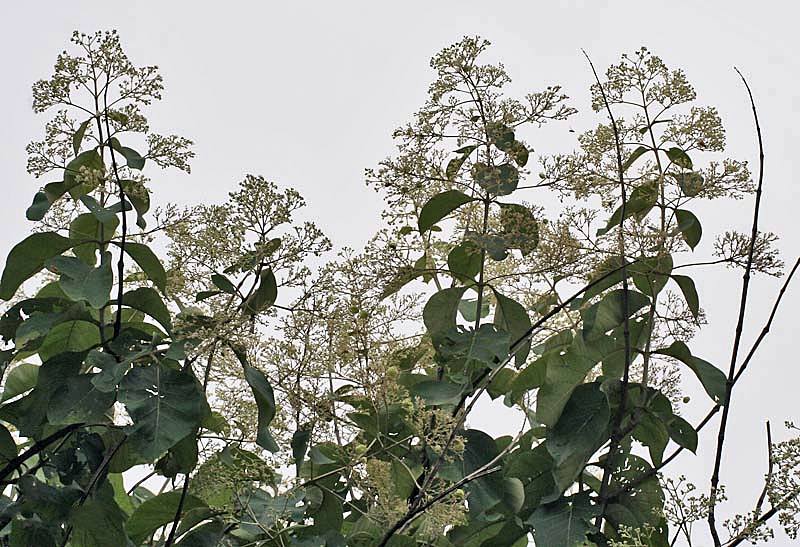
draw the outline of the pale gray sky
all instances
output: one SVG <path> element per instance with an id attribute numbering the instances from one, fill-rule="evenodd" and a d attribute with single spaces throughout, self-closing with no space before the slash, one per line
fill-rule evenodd
<path id="1" fill-rule="evenodd" d="M 620 54 L 645 45 L 671 66 L 684 68 L 701 101 L 718 107 L 728 131 L 729 156 L 756 161 L 755 139 L 747 97 L 731 66 L 737 65 L 749 79 L 759 107 L 766 148 L 766 174 L 762 227 L 782 235 L 780 247 L 787 263 L 800 254 L 800 190 L 793 161 L 800 149 L 797 10 L 795 2 L 687 1 L 420 2 L 217 2 L 109 1 L 5 2 L 0 47 L 4 84 L 0 93 L 0 153 L 4 194 L 0 204 L 0 255 L 29 230 L 23 213 L 38 185 L 25 171 L 25 143 L 40 136 L 45 117 L 32 114 L 30 87 L 35 80 L 49 75 L 56 54 L 65 48 L 72 30 L 119 29 L 125 49 L 136 64 L 159 64 L 166 81 L 165 99 L 150 110 L 154 130 L 182 134 L 197 141 L 191 177 L 167 171 L 154 182 L 157 202 L 219 201 L 248 172 L 298 188 L 309 202 L 308 212 L 338 245 L 360 246 L 380 226 L 381 199 L 363 183 L 363 170 L 393 152 L 391 130 L 408 119 L 423 100 L 432 75 L 427 62 L 435 52 L 466 34 L 483 36 L 494 42 L 489 57 L 503 61 L 514 80 L 511 90 L 519 94 L 560 83 L 581 112 L 570 124 L 579 132 L 598 122 L 587 106 L 591 74 L 579 49 L 585 48 L 600 69 L 617 60 Z M 800 420 L 797 391 L 800 380 L 796 342 L 800 327 L 790 311 L 800 308 L 800 286 L 790 290 L 770 336 L 735 394 L 723 478 L 732 501 L 722 510 L 751 508 L 765 472 L 764 419 L 771 419 L 776 439 L 784 438 L 783 420 Z M 741 277 L 731 271 L 715 270 L 700 278 L 698 288 L 710 324 L 697 338 L 694 352 L 724 369 L 729 356 Z M 750 201 L 701 207 L 705 235 L 697 253 L 709 254 L 714 234 L 729 228 L 748 230 Z M 745 347 L 761 329 L 779 282 L 755 277 Z M 711 473 L 713 443 L 707 430 L 697 456 L 682 457 L 676 467 L 697 480 Z M 545 133 L 532 133 L 529 141 L 539 153 L 570 149 L 574 138 L 565 125 Z M 695 395 L 689 417 L 701 416 L 707 408 L 706 398 L 688 381 L 686 390 Z M 488 428 L 499 420 L 488 412 L 470 423 Z M 771 545 L 792 544 L 781 535 Z"/>

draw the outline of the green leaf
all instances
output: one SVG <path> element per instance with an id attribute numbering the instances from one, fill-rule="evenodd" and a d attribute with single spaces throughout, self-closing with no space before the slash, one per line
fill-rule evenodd
<path id="1" fill-rule="evenodd" d="M 6 426 L 0 423 L 0 466 L 4 466 L 11 460 L 17 456 L 18 452 L 16 442 Z"/>
<path id="2" fill-rule="evenodd" d="M 54 232 L 41 232 L 32 234 L 12 248 L 7 259 L 0 283 L 0 299 L 8 301 L 13 297 L 17 290 L 24 282 L 43 269 L 46 261 L 62 253 L 72 247 L 72 241 Z"/>
<path id="3" fill-rule="evenodd" d="M 666 151 L 668 158 L 674 163 L 680 167 L 687 169 L 693 169 L 692 161 L 685 151 L 680 148 L 676 147 L 672 147 Z"/>
<path id="4" fill-rule="evenodd" d="M 635 262 L 631 264 L 628 268 L 632 275 L 635 286 L 647 296 L 653 297 L 659 293 L 665 287 L 673 268 L 673 260 L 671 254 L 664 253 L 657 256 L 651 257 L 641 257 Z"/>
<path id="5" fill-rule="evenodd" d="M 688 306 L 695 320 L 697 320 L 699 315 L 699 300 L 697 291 L 693 280 L 690 276 L 676 275 L 671 275 L 672 279 L 677 283 L 682 292 Z"/>
<path id="6" fill-rule="evenodd" d="M 718 404 L 723 404 L 726 392 L 727 379 L 723 372 L 710 363 L 692 355 L 690 350 L 684 342 L 679 341 L 675 341 L 668 348 L 664 348 L 656 351 L 654 353 L 670 356 L 684 363 L 691 369 L 701 382 L 705 390 L 714 401 Z"/>
<path id="7" fill-rule="evenodd" d="M 620 495 L 607 507 L 608 520 L 618 532 L 622 525 L 634 529 L 641 529 L 648 525 L 652 526 L 655 530 L 648 543 L 654 546 L 665 547 L 669 544 L 666 538 L 666 524 L 663 520 L 664 493 L 655 474 L 650 475 L 652 468 L 645 460 L 635 455 L 618 453 L 611 465 L 610 491 L 621 491 Z"/>
<path id="8" fill-rule="evenodd" d="M 472 152 L 477 149 L 477 145 L 469 145 L 455 151 L 461 155 L 449 161 L 445 171 L 446 178 L 452 181 L 458 173 L 463 164 Z"/>
<path id="9" fill-rule="evenodd" d="M 128 428 L 129 436 L 128 441 L 135 452 L 152 462 L 197 428 L 210 411 L 200 386 L 191 373 L 167 368 L 159 363 L 147 366 L 134 366 L 125 376 L 120 384 L 119 399 L 126 407 L 133 422 Z"/>
<path id="10" fill-rule="evenodd" d="M 666 427 L 662 421 L 650 414 L 645 414 L 640 415 L 638 423 L 632 432 L 633 437 L 649 449 L 649 453 L 653 464 L 659 466 L 661 465 L 664 451 L 669 441 L 669 434 Z"/>
<path id="11" fill-rule="evenodd" d="M 501 209 L 500 220 L 508 247 L 519 249 L 524 257 L 535 250 L 538 245 L 539 239 L 539 229 L 538 224 L 530 208 L 517 204 L 509 204 L 504 203 L 500 204 Z"/>
<path id="12" fill-rule="evenodd" d="M 447 261 L 450 272 L 457 278 L 463 280 L 472 280 L 479 274 L 482 264 L 480 247 L 471 241 L 464 241 L 452 248 L 448 255 Z"/>
<path id="13" fill-rule="evenodd" d="M 427 380 L 415 384 L 410 390 L 412 395 L 423 398 L 428 405 L 434 406 L 455 404 L 459 402 L 464 386 L 445 381 Z"/>
<path id="14" fill-rule="evenodd" d="M 92 496 L 84 503 L 75 507 L 70 515 L 69 521 L 73 528 L 70 545 L 76 547 L 107 547 L 113 545 L 123 546 L 128 542 L 124 527 L 125 515 L 111 496 L 106 499 L 102 499 L 97 496 Z"/>
<path id="15" fill-rule="evenodd" d="M 98 326 L 87 321 L 81 320 L 75 320 L 58 324 L 47 335 L 38 350 L 43 362 L 58 354 L 68 352 L 84 352 L 101 344 Z"/>
<path id="16" fill-rule="evenodd" d="M 526 367 L 517 375 L 511 389 L 511 399 L 516 402 L 521 400 L 522 395 L 535 388 L 541 387 L 545 381 L 547 366 L 547 358 L 543 357 L 538 359 Z"/>
<path id="17" fill-rule="evenodd" d="M 472 168 L 472 176 L 476 183 L 489 193 L 495 195 L 507 195 L 512 193 L 517 187 L 519 179 L 519 172 L 513 165 L 506 163 L 496 166 L 489 166 L 480 162 L 476 162 Z"/>
<path id="18" fill-rule="evenodd" d="M 627 171 L 634 162 L 640 157 L 644 154 L 648 152 L 650 149 L 644 146 L 640 145 L 630 154 L 622 166 L 623 172 Z"/>
<path id="19" fill-rule="evenodd" d="M 68 377 L 62 386 L 51 396 L 47 409 L 47 418 L 51 424 L 62 425 L 87 422 L 98 423 L 106 421 L 106 411 L 114 404 L 116 397 L 115 392 L 104 392 L 97 389 L 92 382 L 96 374 L 81 374 L 77 376 Z"/>
<path id="20" fill-rule="evenodd" d="M 42 220 L 49 209 L 51 205 L 51 203 L 47 196 L 44 192 L 37 192 L 34 196 L 33 201 L 26 211 L 26 219 L 33 221 L 38 221 Z"/>
<path id="21" fill-rule="evenodd" d="M 60 274 L 59 283 L 65 295 L 74 300 L 79 301 L 84 300 L 95 309 L 100 309 L 108 302 L 114 279 L 111 264 L 112 260 L 111 253 L 105 252 L 102 257 L 101 263 L 97 268 L 93 268 L 78 258 L 65 256 L 59 256 L 49 260 L 46 265 L 50 270 Z"/>
<path id="22" fill-rule="evenodd" d="M 242 363 L 244 370 L 245 379 L 251 388 L 258 408 L 258 423 L 257 444 L 263 448 L 271 452 L 277 452 L 279 448 L 269 431 L 269 426 L 275 416 L 276 410 L 274 395 L 273 390 L 266 377 L 261 371 L 245 363 Z"/>
<path id="23" fill-rule="evenodd" d="M 540 506 L 526 522 L 533 526 L 534 542 L 538 545 L 549 547 L 575 547 L 587 544 L 587 535 L 596 531 L 592 523 L 593 519 L 600 513 L 599 507 L 592 505 L 589 496 L 589 490 L 566 498 L 562 497 L 553 503 Z"/>
<path id="24" fill-rule="evenodd" d="M 37 382 L 40 366 L 28 363 L 20 363 L 13 368 L 6 379 L 2 397 L 2 401 L 6 401 L 24 393 L 34 388 Z"/>
<path id="25" fill-rule="evenodd" d="M 677 231 L 681 233 L 684 240 L 693 251 L 701 239 L 702 235 L 702 227 L 696 216 L 688 210 L 679 209 L 674 212 L 678 223 Z"/>
<path id="26" fill-rule="evenodd" d="M 454 287 L 441 290 L 430 297 L 423 310 L 423 320 L 435 348 L 438 348 L 440 344 L 444 341 L 444 336 L 450 331 L 456 327 L 456 317 L 458 306 L 467 287 Z"/>
<path id="27" fill-rule="evenodd" d="M 300 474 L 300 469 L 305 458 L 312 431 L 311 426 L 307 424 L 294 432 L 291 442 L 291 447 L 298 477 Z"/>
<path id="28" fill-rule="evenodd" d="M 604 356 L 606 352 L 594 347 L 595 344 L 602 346 L 606 341 L 605 337 L 590 341 L 586 341 L 580 336 L 575 336 L 567 348 L 556 348 L 542 357 L 547 359 L 546 366 L 545 380 L 537 395 L 536 420 L 547 427 L 553 427 L 558 420 L 564 407 L 569 399 L 573 391 L 585 378 L 587 374 Z"/>
<path id="29" fill-rule="evenodd" d="M 619 227 L 624 220 L 628 218 L 633 217 L 640 221 L 646 216 L 655 205 L 657 201 L 659 187 L 658 180 L 650 180 L 636 187 L 630 194 L 624 205 L 624 218 L 623 215 L 623 206 L 621 206 L 615 211 L 607 222 L 606 226 L 596 232 L 597 237 L 605 234 L 615 227 Z"/>
<path id="30" fill-rule="evenodd" d="M 104 242 L 102 246 L 104 249 L 110 239 L 114 234 L 119 223 L 119 219 L 115 216 L 106 224 L 101 223 L 93 213 L 85 213 L 77 216 L 71 223 L 69 230 L 69 236 L 74 245 L 72 250 L 75 255 L 87 264 L 92 265 L 96 264 L 96 252 L 102 247 L 97 242 L 102 240 Z"/>
<path id="31" fill-rule="evenodd" d="M 510 337 L 509 351 L 516 349 L 515 358 L 515 362 L 518 367 L 523 365 L 526 360 L 530 350 L 530 341 L 526 341 L 517 347 L 514 344 L 526 336 L 531 327 L 531 321 L 524 307 L 516 301 L 505 296 L 493 289 L 497 304 L 495 309 L 494 322 L 500 329 L 509 333 Z"/>
<path id="32" fill-rule="evenodd" d="M 92 119 L 90 118 L 81 123 L 77 131 L 74 133 L 72 142 L 73 144 L 73 150 L 75 155 L 79 155 L 80 148 L 86 131 L 88 126 Z"/>
<path id="33" fill-rule="evenodd" d="M 275 303 L 277 296 L 277 282 L 272 269 L 268 268 L 261 272 L 259 285 L 247 299 L 243 305 L 245 312 L 251 315 L 254 315 L 267 309 Z"/>
<path id="34" fill-rule="evenodd" d="M 135 544 L 139 544 L 161 527 L 173 521 L 179 504 L 182 492 L 177 490 L 164 493 L 147 500 L 137 507 L 125 525 L 128 535 Z M 184 513 L 197 508 L 208 508 L 204 502 L 192 494 L 187 494 L 184 501 L 183 508 Z"/>
<path id="35" fill-rule="evenodd" d="M 82 195 L 89 193 L 95 188 L 98 181 L 79 183 L 76 177 L 84 167 L 94 171 L 98 170 L 102 171 L 104 168 L 103 160 L 97 149 L 91 149 L 79 154 L 67 164 L 64 174 L 63 185 L 54 193 L 59 196 L 68 191 L 73 199 L 77 199 Z M 52 203 L 56 199 L 51 199 Z M 46 185 L 45 192 L 48 190 Z"/>
<path id="36" fill-rule="evenodd" d="M 172 327 L 171 316 L 159 293 L 155 290 L 149 287 L 141 287 L 128 292 L 123 295 L 123 304 L 129 307 L 143 312 L 153 318 L 166 329 L 167 333 L 171 333 Z"/>
<path id="37" fill-rule="evenodd" d="M 126 242 L 124 250 L 137 264 L 149 279 L 162 293 L 166 293 L 166 273 L 161 262 L 155 254 L 147 245 L 139 243 Z"/>
<path id="38" fill-rule="evenodd" d="M 143 169 L 146 160 L 136 151 L 130 148 L 122 146 L 116 138 L 112 137 L 110 141 L 113 149 L 122 155 L 126 160 L 127 166 L 133 169 L 139 170 Z"/>
<path id="39" fill-rule="evenodd" d="M 486 128 L 487 136 L 492 143 L 499 149 L 503 151 L 509 151 L 512 147 L 515 141 L 515 135 L 513 129 L 500 122 L 495 121 L 487 123 Z"/>
<path id="40" fill-rule="evenodd" d="M 155 469 L 163 476 L 175 479 L 178 474 L 188 474 L 197 466 L 198 460 L 198 448 L 197 444 L 198 438 L 198 430 L 196 429 L 182 439 L 167 451 L 168 452 L 156 462 Z"/>
<path id="41" fill-rule="evenodd" d="M 473 322 L 478 318 L 477 299 L 464 299 L 459 302 L 458 309 L 459 312 L 464 319 L 469 322 Z M 490 309 L 488 301 L 484 299 L 481 303 L 480 317 L 483 318 L 489 314 Z"/>
<path id="42" fill-rule="evenodd" d="M 142 229 L 146 229 L 146 222 L 143 216 L 149 211 L 150 205 L 150 197 L 149 192 L 143 182 L 135 180 L 122 180 L 120 183 L 124 192 L 137 214 L 137 225 Z"/>
<path id="43" fill-rule="evenodd" d="M 527 164 L 529 157 L 529 151 L 522 142 L 516 140 L 508 152 L 514 159 L 517 164 L 521 167 L 523 167 Z"/>
<path id="44" fill-rule="evenodd" d="M 667 427 L 670 438 L 680 446 L 689 450 L 694 453 L 696 452 L 698 441 L 697 430 L 688 422 L 679 416 L 675 416 L 667 423 Z"/>
<path id="45" fill-rule="evenodd" d="M 450 190 L 433 196 L 422 208 L 419 217 L 418 226 L 420 233 L 424 233 L 441 220 L 461 206 L 475 200 L 458 190 Z"/>
<path id="46" fill-rule="evenodd" d="M 582 311 L 584 336 L 588 339 L 599 336 L 619 326 L 625 321 L 626 317 L 630 318 L 637 312 L 650 304 L 650 299 L 639 291 L 627 290 L 627 315 L 626 311 L 626 297 L 624 289 L 616 289 L 607 293 L 601 301 Z"/>
<path id="47" fill-rule="evenodd" d="M 571 486 L 582 471 L 586 463 L 608 436 L 609 424 L 611 413 L 607 398 L 597 383 L 580 384 L 574 391 L 545 442 L 548 450 L 552 456 L 557 469 L 554 473 L 559 494 Z"/>
<path id="48" fill-rule="evenodd" d="M 223 292 L 229 294 L 236 294 L 236 288 L 234 284 L 229 280 L 227 276 L 220 274 L 212 274 L 211 279 L 212 283 Z"/>
<path id="49" fill-rule="evenodd" d="M 687 173 L 681 173 L 673 175 L 684 194 L 689 197 L 695 197 L 702 191 L 704 183 L 704 179 L 701 173 L 695 172 L 689 172 Z"/>

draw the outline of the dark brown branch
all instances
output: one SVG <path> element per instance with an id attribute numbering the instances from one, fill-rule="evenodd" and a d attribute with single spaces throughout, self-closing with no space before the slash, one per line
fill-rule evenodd
<path id="1" fill-rule="evenodd" d="M 82 422 L 78 424 L 72 424 L 61 429 L 55 432 L 41 440 L 34 443 L 31 447 L 21 454 L 9 461 L 0 471 L 0 481 L 2 481 L 9 475 L 21 467 L 23 463 L 33 456 L 36 455 L 45 449 L 51 444 L 61 438 L 69 434 L 73 431 L 85 425 Z"/>
<path id="2" fill-rule="evenodd" d="M 747 304 L 755 244 L 758 232 L 758 224 L 762 192 L 764 168 L 764 156 L 762 135 L 754 99 L 748 83 L 740 71 L 735 68 L 742 80 L 748 93 L 754 118 L 759 150 L 759 174 L 754 207 L 750 243 L 747 262 L 743 278 L 738 317 L 730 363 L 721 418 L 718 432 L 714 468 L 711 479 L 709 504 L 708 523 L 715 547 L 720 547 L 721 543 L 716 524 L 715 508 L 720 476 L 720 471 L 727 427 L 732 390 L 736 373 L 736 369 Z"/>
<path id="3" fill-rule="evenodd" d="M 611 122 L 614 136 L 618 180 L 621 193 L 621 216 L 619 224 L 619 252 L 622 257 L 623 309 L 624 367 L 620 390 L 620 402 L 612 424 L 610 444 L 608 453 L 603 466 L 603 474 L 599 494 L 602 501 L 601 510 L 595 521 L 595 526 L 600 528 L 608 505 L 605 495 L 609 486 L 612 466 L 615 454 L 623 437 L 620 430 L 627 406 L 627 394 L 631 362 L 631 349 L 629 319 L 629 291 L 626 267 L 624 241 L 624 226 L 627 199 L 619 131 L 604 89 L 594 66 L 586 51 L 582 50 L 590 66 L 594 76 L 606 110 Z"/>

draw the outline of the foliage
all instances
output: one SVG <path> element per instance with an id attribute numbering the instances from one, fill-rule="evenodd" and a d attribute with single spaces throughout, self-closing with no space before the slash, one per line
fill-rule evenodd
<path id="1" fill-rule="evenodd" d="M 428 99 L 410 123 L 396 130 L 397 153 L 366 172 L 368 182 L 384 195 L 386 226 L 359 252 L 347 248 L 319 267 L 333 245 L 313 223 L 295 219 L 305 202 L 298 192 L 249 174 L 225 203 L 159 209 L 151 226 L 148 171 L 154 166 L 189 171 L 191 140 L 152 133 L 142 109 L 161 97 L 162 81 L 155 67 L 134 67 L 113 32 L 72 36 L 77 55 L 61 53 L 51 78 L 34 84 L 34 111 L 57 110 L 41 141 L 28 145 L 30 173 L 61 178 L 38 191 L 26 213 L 36 230 L 10 251 L 0 282 L 0 297 L 10 302 L 1 319 L 3 392 L 0 414 L 1 545 L 322 546 L 517 546 L 640 545 L 665 546 L 675 542 L 669 532 L 692 539 L 691 523 L 706 518 L 714 530 L 714 506 L 724 501 L 723 487 L 712 477 L 710 495 L 695 496 L 684 480 L 660 479 L 659 472 L 682 450 L 696 451 L 700 428 L 682 418 L 681 378 L 690 377 L 708 393 L 711 415 L 730 406 L 732 389 L 762 339 L 728 373 L 691 352 L 691 336 L 705 321 L 690 258 L 706 241 L 693 205 L 700 199 L 742 198 L 755 190 L 745 161 L 705 159 L 724 150 L 724 131 L 716 109 L 694 105 L 695 93 L 685 76 L 643 49 L 613 65 L 592 89 L 593 108 L 610 119 L 580 136 L 576 153 L 536 157 L 539 180 L 532 184 L 531 130 L 577 114 L 557 85 L 515 100 L 504 95 L 510 77 L 502 65 L 480 64 L 489 42 L 468 37 L 435 55 Z M 768 536 L 766 521 L 777 513 L 790 535 L 797 533 L 797 441 L 774 444 L 764 493 L 753 513 L 731 519 L 729 545 Z M 756 221 L 751 236 L 728 232 L 716 242 L 717 263 L 745 269 L 744 303 L 751 271 L 779 275 L 782 265 L 773 247 L 775 235 L 758 233 Z M 504 404 L 520 417 L 519 427 L 498 438 L 467 425 L 478 404 Z M 574 203 L 558 212 L 535 205 L 547 191 Z M 158 493 L 143 484 L 156 475 L 165 481 Z"/>

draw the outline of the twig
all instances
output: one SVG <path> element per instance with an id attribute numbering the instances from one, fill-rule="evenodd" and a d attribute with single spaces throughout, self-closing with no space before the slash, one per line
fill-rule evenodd
<path id="1" fill-rule="evenodd" d="M 756 503 L 754 511 L 755 515 L 760 515 L 767 493 L 769 487 L 772 481 L 774 466 L 773 451 L 773 447 L 770 422 L 766 420 L 766 430 L 768 459 L 768 468 L 763 488 Z"/>
<path id="2" fill-rule="evenodd" d="M 595 526 L 600 528 L 607 508 L 607 501 L 604 497 L 609 485 L 613 460 L 622 438 L 620 434 L 620 427 L 625 414 L 627 403 L 627 394 L 631 361 L 631 350 L 629 320 L 629 291 L 626 268 L 624 238 L 624 226 L 627 199 L 622 160 L 622 153 L 618 128 L 609 103 L 598 74 L 591 60 L 586 51 L 582 50 L 592 70 L 606 110 L 610 119 L 614 136 L 618 178 L 621 194 L 621 216 L 619 224 L 619 236 L 620 256 L 622 257 L 623 309 L 624 367 L 620 390 L 620 403 L 612 425 L 609 450 L 603 468 L 603 474 L 599 494 L 602 500 L 601 510 L 595 520 Z"/>
<path id="3" fill-rule="evenodd" d="M 714 468 L 711 479 L 709 503 L 708 523 L 715 547 L 720 547 L 721 543 L 716 525 L 715 508 L 720 477 L 720 471 L 728 420 L 730 401 L 736 373 L 736 366 L 742 334 L 749 290 L 754 250 L 758 232 L 758 224 L 762 192 L 764 168 L 764 156 L 762 136 L 757 111 L 751 90 L 747 81 L 739 70 L 735 68 L 743 82 L 748 93 L 755 123 L 759 149 L 759 175 L 754 207 L 750 243 L 747 262 L 743 278 L 738 318 L 731 357 L 721 418 L 718 432 Z"/>

